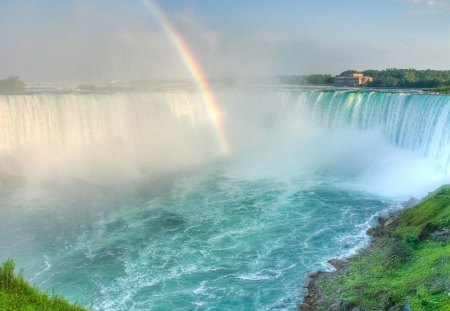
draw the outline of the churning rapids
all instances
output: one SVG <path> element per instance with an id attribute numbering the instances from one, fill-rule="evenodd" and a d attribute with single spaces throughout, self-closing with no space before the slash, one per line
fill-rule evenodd
<path id="1" fill-rule="evenodd" d="M 0 96 L 0 259 L 13 258 L 29 279 L 41 287 L 98 310 L 295 310 L 302 298 L 302 285 L 311 269 L 327 268 L 326 259 L 351 253 L 366 242 L 365 231 L 377 215 L 399 207 L 410 196 L 420 196 L 447 181 L 450 168 L 450 97 L 403 92 L 269 88 L 217 89 L 216 96 L 223 110 L 225 133 L 217 129 L 200 94 L 195 89 L 123 94 L 45 93 Z M 225 134 L 233 149 L 232 155 L 224 156 L 217 135 Z"/>

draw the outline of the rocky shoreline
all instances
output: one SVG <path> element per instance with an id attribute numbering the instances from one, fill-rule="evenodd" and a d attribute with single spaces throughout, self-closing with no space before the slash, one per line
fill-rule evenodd
<path id="1" fill-rule="evenodd" d="M 343 310 L 358 311 L 364 310 L 354 303 L 341 298 L 341 289 L 337 287 L 327 290 L 328 285 L 337 284 L 340 280 L 348 275 L 349 271 L 348 267 L 349 263 L 362 257 L 372 249 L 381 243 L 380 237 L 386 234 L 386 227 L 392 225 L 397 217 L 404 209 L 385 217 L 378 218 L 378 224 L 374 227 L 370 228 L 367 232 L 372 238 L 370 244 L 359 251 L 358 253 L 347 258 L 328 259 L 328 263 L 334 267 L 334 271 L 325 272 L 320 270 L 310 273 L 308 277 L 309 279 L 306 288 L 307 290 L 303 302 L 300 306 L 299 311 L 320 311 L 324 310 L 335 311 Z"/>
<path id="2" fill-rule="evenodd" d="M 412 199 L 403 204 L 404 208 L 385 217 L 379 217 L 377 226 L 370 228 L 367 232 L 372 238 L 369 245 L 350 257 L 343 259 L 332 259 L 328 261 L 336 270 L 330 272 L 316 271 L 311 273 L 308 278 L 304 300 L 298 311 L 317 311 L 321 310 L 336 311 L 342 310 L 357 311 L 377 310 L 398 311 L 408 311 L 413 310 L 405 296 L 401 299 L 382 292 L 373 302 L 374 297 L 370 297 L 372 305 L 368 308 L 367 304 L 368 298 L 364 296 L 365 277 L 364 271 L 370 271 L 375 266 L 379 265 L 383 274 L 383 265 L 387 266 L 385 274 L 394 275 L 390 270 L 401 269 L 405 266 L 414 264 L 415 249 L 427 247 L 428 243 L 440 243 L 444 247 L 448 247 L 450 235 L 448 216 L 448 211 L 450 204 L 450 188 L 443 186 L 422 200 Z M 413 309 L 416 310 L 450 310 L 450 281 L 445 281 L 439 290 L 443 291 L 443 308 L 441 301 L 439 307 Z M 431 208 L 436 208 L 439 213 L 443 213 L 444 222 L 431 222 L 430 217 L 423 217 L 422 210 L 432 213 Z M 450 258 L 447 253 L 441 259 L 446 273 L 450 266 Z M 356 280 L 364 280 L 356 285 L 343 285 L 349 278 L 352 282 Z M 414 293 L 408 291 L 408 295 L 417 295 L 422 302 L 426 306 L 425 298 L 420 298 L 419 289 Z M 415 235 L 409 233 L 404 236 L 400 233 L 406 230 L 418 231 Z M 411 216 L 416 214 L 423 218 L 420 224 Z M 368 272 L 367 284 L 371 284 L 370 277 Z M 443 202 L 438 207 L 436 202 Z M 409 244 L 403 249 L 403 244 Z M 414 249 L 410 253 L 409 248 Z M 389 263 L 390 259 L 394 264 Z M 444 279 L 449 277 L 444 275 Z"/>

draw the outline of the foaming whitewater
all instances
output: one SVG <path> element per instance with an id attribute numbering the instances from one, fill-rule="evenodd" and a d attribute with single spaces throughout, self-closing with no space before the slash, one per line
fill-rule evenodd
<path id="1" fill-rule="evenodd" d="M 72 177 L 87 180 L 99 179 L 103 182 L 109 179 L 133 178 L 153 172 L 177 169 L 201 163 L 220 156 L 220 150 L 212 121 L 199 92 L 170 92 L 111 94 L 44 94 L 0 96 L 0 153 L 6 166 L 13 164 L 19 171 L 4 173 L 10 175 L 17 173 L 33 180 L 40 180 L 53 177 L 58 174 L 64 177 Z"/>
<path id="2" fill-rule="evenodd" d="M 363 130 L 380 129 L 387 138 L 398 147 L 416 152 L 426 157 L 435 159 L 446 173 L 450 170 L 450 114 L 450 96 L 438 96 L 434 95 L 381 92 L 337 91 L 331 92 L 311 92 L 300 96 L 302 101 L 312 106 L 312 118 L 327 127 L 333 129 L 347 127 Z"/>
<path id="3" fill-rule="evenodd" d="M 233 147 L 233 156 L 225 157 L 214 123 L 199 91 L 186 90 L 134 93 L 47 93 L 0 96 L 0 237 L 0 260 L 12 257 L 30 279 L 40 287 L 99 310 L 296 310 L 304 292 L 301 286 L 312 269 L 329 269 L 326 259 L 351 254 L 368 241 L 365 232 L 378 215 L 397 209 L 412 195 L 422 195 L 449 179 L 450 97 L 412 93 L 290 89 L 284 88 L 248 88 L 244 89 L 218 89 L 215 93 L 223 113 L 223 126 Z"/>

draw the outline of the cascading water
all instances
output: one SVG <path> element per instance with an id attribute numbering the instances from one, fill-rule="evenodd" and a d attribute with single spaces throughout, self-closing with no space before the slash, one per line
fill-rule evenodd
<path id="1" fill-rule="evenodd" d="M 446 180 L 449 163 L 449 115 L 450 97 L 408 93 L 271 89 L 252 89 L 217 90 L 216 95 L 222 107 L 227 131 L 234 150 L 232 157 L 223 157 L 213 124 L 200 96 L 196 91 L 112 94 L 39 94 L 0 96 L 0 211 L 0 260 L 11 257 L 37 285 L 99 310 L 296 310 L 303 293 L 302 284 L 311 270 L 326 266 L 326 259 L 352 252 L 368 240 L 364 233 L 377 214 L 398 208 L 401 201 L 416 193 L 422 194 Z M 21 176 L 23 183 L 11 182 Z M 414 179 L 420 187 L 413 188 Z"/>
<path id="2" fill-rule="evenodd" d="M 92 167 L 96 168 L 95 175 L 107 175 L 112 172 L 114 178 L 135 176 L 152 171 L 175 169 L 186 166 L 200 163 L 206 159 L 216 157 L 219 151 L 214 133 L 214 126 L 210 121 L 208 112 L 203 103 L 199 93 L 179 91 L 175 92 L 124 94 L 45 94 L 0 96 L 0 154 L 15 162 L 28 175 L 39 175 L 44 177 L 57 171 L 68 176 L 93 179 Z"/>
<path id="3" fill-rule="evenodd" d="M 398 147 L 416 152 L 424 156 L 435 159 L 447 173 L 450 169 L 450 114 L 450 96 L 444 96 L 382 92 L 335 91 L 331 92 L 311 92 L 300 95 L 300 101 L 312 106 L 312 118 L 322 125 L 332 129 L 350 127 L 362 130 L 380 129 L 386 137 Z"/>

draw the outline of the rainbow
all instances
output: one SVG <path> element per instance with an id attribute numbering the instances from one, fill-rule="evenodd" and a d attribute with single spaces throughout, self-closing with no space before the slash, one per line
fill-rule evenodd
<path id="1" fill-rule="evenodd" d="M 200 89 L 204 101 L 208 109 L 211 118 L 216 127 L 217 134 L 223 153 L 227 156 L 231 154 L 232 150 L 231 146 L 228 141 L 224 126 L 223 118 L 221 110 L 210 87 L 206 78 L 199 64 L 184 39 L 176 30 L 164 14 L 152 0 L 142 0 L 142 1 L 155 17 L 175 46 L 177 50 Z"/>

